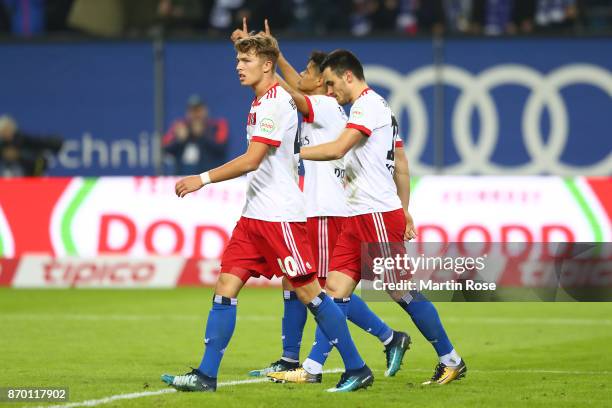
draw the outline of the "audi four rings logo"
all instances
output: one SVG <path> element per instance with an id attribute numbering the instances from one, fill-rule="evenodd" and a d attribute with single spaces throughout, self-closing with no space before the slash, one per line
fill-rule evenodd
<path id="1" fill-rule="evenodd" d="M 604 175 L 612 173 L 612 152 L 598 162 L 583 167 L 562 163 L 561 156 L 568 140 L 569 122 L 566 104 L 560 93 L 564 87 L 577 84 L 591 85 L 605 91 L 612 99 L 612 74 L 606 69 L 591 64 L 571 64 L 563 66 L 545 75 L 528 66 L 515 64 L 504 64 L 495 66 L 475 75 L 460 67 L 445 65 L 439 68 L 428 66 L 418 69 L 404 76 L 387 67 L 372 65 L 365 67 L 368 82 L 390 90 L 388 101 L 399 119 L 402 110 L 407 109 L 410 126 L 409 130 L 410 142 L 406 146 L 407 155 L 411 161 L 411 170 L 420 173 L 430 173 L 434 171 L 434 167 L 421 161 L 430 125 L 425 104 L 420 94 L 420 90 L 434 85 L 441 78 L 443 84 L 460 89 L 460 94 L 453 109 L 451 121 L 452 138 L 460 159 L 458 163 L 444 167 L 447 174 L 485 173 L 492 174 L 527 174 L 548 173 L 562 175 Z M 499 135 L 499 114 L 491 93 L 494 88 L 504 85 L 515 85 L 525 87 L 531 91 L 524 107 L 521 126 L 524 144 L 530 159 L 527 163 L 515 166 L 501 165 L 492 162 L 492 157 Z M 550 112 L 550 135 L 543 135 L 539 124 L 545 108 Z M 481 131 L 473 137 L 470 122 L 473 109 L 478 113 Z M 612 138 L 612 134 L 601 135 Z"/>

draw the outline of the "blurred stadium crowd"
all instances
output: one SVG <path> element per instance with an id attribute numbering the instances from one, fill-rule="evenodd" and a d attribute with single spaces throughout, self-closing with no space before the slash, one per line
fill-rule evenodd
<path id="1" fill-rule="evenodd" d="M 274 31 L 284 38 L 321 39 L 327 36 L 381 36 L 378 41 L 415 36 L 446 35 L 450 37 L 463 35 L 480 36 L 547 35 L 565 37 L 599 34 L 612 35 L 612 0 L 58 0 L 0 0 L 0 36 L 10 49 L 11 44 L 21 44 L 21 38 L 50 39 L 48 46 L 53 46 L 54 39 L 73 38 L 136 38 L 157 41 L 165 38 L 228 38 L 231 31 L 240 26 L 243 17 L 248 17 L 250 29 L 259 30 L 265 18 L 270 19 Z M 209 90 L 199 89 L 205 99 L 200 98 L 195 87 L 187 92 L 192 94 L 182 112 L 174 110 L 171 118 L 162 118 L 155 130 L 159 140 L 152 149 L 160 153 L 161 160 L 156 159 L 156 174 L 195 174 L 199 169 L 216 167 L 232 156 L 229 110 L 214 102 L 211 116 L 205 101 Z M 74 152 L 75 132 L 51 128 L 52 132 L 29 129 L 46 129 L 47 118 L 38 123 L 11 106 L 12 101 L 0 107 L 0 177 L 41 176 L 55 163 L 59 152 Z M 96 146 L 118 139 L 122 130 L 102 141 L 98 140 Z M 90 143 L 83 141 L 83 151 L 90 152 Z M 158 55 L 153 63 L 159 64 L 162 58 Z"/>
<path id="2" fill-rule="evenodd" d="M 612 2 L 608 0 L 334 0 L 103 0 L 0 0 L 0 35 L 12 35 L 24 37 L 53 33 L 82 33 L 106 36 L 141 36 L 149 34 L 156 28 L 163 27 L 171 34 L 191 34 L 224 35 L 237 26 L 244 15 L 255 23 L 269 17 L 275 28 L 287 34 L 304 35 L 351 35 L 360 36 L 376 34 L 401 33 L 405 35 L 453 33 L 457 34 L 488 35 L 546 33 L 609 33 L 612 27 Z"/>

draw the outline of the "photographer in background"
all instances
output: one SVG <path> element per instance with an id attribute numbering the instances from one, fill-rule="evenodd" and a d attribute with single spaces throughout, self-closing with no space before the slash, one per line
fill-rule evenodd
<path id="1" fill-rule="evenodd" d="M 165 157 L 165 162 L 174 166 L 173 170 L 168 172 L 178 175 L 192 174 L 207 168 L 217 167 L 226 161 L 228 130 L 227 120 L 223 118 L 215 119 L 209 118 L 207 106 L 198 95 L 193 95 L 189 99 L 185 118 L 175 121 L 163 139 L 163 146 Z M 170 159 L 170 164 L 166 159 Z"/>
<path id="2" fill-rule="evenodd" d="M 55 154 L 61 149 L 63 142 L 61 138 L 56 136 L 46 137 L 36 136 L 22 132 L 18 128 L 17 124 L 13 118 L 7 115 L 0 116 L 0 177 L 7 177 L 42 176 L 48 164 L 44 154 L 49 153 Z"/>

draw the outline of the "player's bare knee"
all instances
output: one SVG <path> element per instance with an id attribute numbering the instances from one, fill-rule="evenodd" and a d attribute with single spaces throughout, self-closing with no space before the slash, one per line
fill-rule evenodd
<path id="1" fill-rule="evenodd" d="M 295 291 L 293 290 L 295 290 L 293 286 L 289 280 L 285 277 L 283 277 L 282 280 L 282 284 L 283 290 Z"/>
<path id="2" fill-rule="evenodd" d="M 322 289 L 316 279 L 307 284 L 296 288 L 295 289 L 296 294 L 299 300 L 304 304 L 308 304 L 317 296 L 321 293 Z"/>
<path id="3" fill-rule="evenodd" d="M 326 282 L 325 290 L 328 295 L 335 298 L 345 298 L 350 297 L 356 285 L 356 282 L 346 275 L 335 271 L 331 271 L 328 275 Z"/>
<path id="4" fill-rule="evenodd" d="M 400 301 L 405 294 L 409 292 L 407 291 L 401 291 L 393 290 L 395 291 L 387 290 L 387 293 L 391 298 L 393 300 L 396 302 Z"/>
<path id="5" fill-rule="evenodd" d="M 221 273 L 218 279 L 215 289 L 215 294 L 218 295 L 230 298 L 236 298 L 238 295 L 244 283 L 241 279 L 234 275 L 227 273 Z"/>

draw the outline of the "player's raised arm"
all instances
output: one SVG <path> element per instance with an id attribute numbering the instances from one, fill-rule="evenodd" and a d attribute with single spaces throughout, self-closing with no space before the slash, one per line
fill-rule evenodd
<path id="1" fill-rule="evenodd" d="M 281 52 L 277 61 L 277 66 L 283 76 L 276 74 L 276 78 L 282 88 L 288 92 L 296 103 L 297 108 L 299 112 L 307 116 L 309 112 L 309 107 L 305 97 L 298 89 L 298 83 L 300 79 L 300 75 L 286 59 Z M 265 26 L 265 30 L 263 34 L 272 37 L 268 21 L 266 18 L 264 22 Z"/>
<path id="2" fill-rule="evenodd" d="M 310 108 L 307 101 L 305 96 L 299 91 L 288 84 L 280 75 L 276 74 L 276 78 L 282 88 L 286 90 L 290 95 L 295 102 L 298 110 L 301 114 L 308 115 L 310 112 Z"/>
<path id="3" fill-rule="evenodd" d="M 281 51 L 281 53 L 279 56 L 278 63 L 278 67 L 282 75 L 288 84 L 293 88 L 297 88 L 299 79 L 300 79 L 300 75 L 293 67 L 284 56 Z"/>
<path id="4" fill-rule="evenodd" d="M 236 178 L 257 169 L 268 151 L 269 145 L 262 143 L 254 142 L 249 144 L 247 151 L 242 155 L 231 161 L 221 166 L 201 174 L 186 177 L 177 182 L 175 189 L 176 195 L 181 198 L 190 193 L 198 190 L 207 184 L 211 183 L 220 182 Z"/>
<path id="5" fill-rule="evenodd" d="M 320 161 L 327 161 L 340 159 L 365 136 L 358 130 L 350 128 L 346 128 L 334 142 L 325 143 L 310 147 L 302 147 L 300 150 L 300 158 L 305 160 Z"/>
<path id="6" fill-rule="evenodd" d="M 300 78 L 300 75 L 288 61 L 280 51 L 279 57 L 277 61 L 277 66 L 286 82 L 291 88 L 296 89 L 298 88 L 298 82 Z M 264 35 L 272 36 L 270 28 L 268 19 L 264 19 Z"/>
<path id="7" fill-rule="evenodd" d="M 408 162 L 405 152 L 402 146 L 396 146 L 394 163 L 395 161 L 394 181 L 396 185 L 398 195 L 400 199 L 406 218 L 407 223 L 404 238 L 406 240 L 410 240 L 416 238 L 416 233 L 413 220 L 408 210 L 410 198 L 410 178 Z"/>

